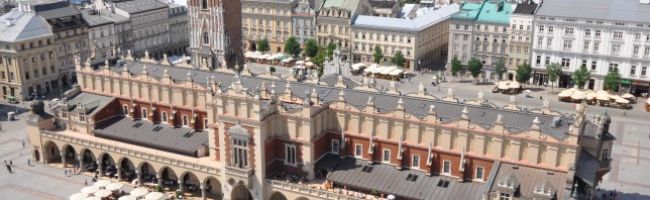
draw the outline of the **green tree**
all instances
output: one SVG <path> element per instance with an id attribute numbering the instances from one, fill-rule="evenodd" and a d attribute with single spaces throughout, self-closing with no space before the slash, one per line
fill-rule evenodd
<path id="1" fill-rule="evenodd" d="M 318 65 L 317 68 L 317 75 L 320 79 L 323 75 L 324 73 L 324 66 Z"/>
<path id="2" fill-rule="evenodd" d="M 299 55 L 301 51 L 300 45 L 296 38 L 294 37 L 289 37 L 285 42 L 285 53 L 289 54 L 295 57 L 299 56 Z"/>
<path id="3" fill-rule="evenodd" d="M 589 79 L 590 77 L 590 72 L 584 64 L 582 65 L 581 65 L 579 69 L 574 72 L 572 77 L 574 84 L 576 84 L 579 88 L 583 88 Z"/>
<path id="4" fill-rule="evenodd" d="M 319 49 L 319 47 L 316 40 L 312 39 L 308 39 L 306 42 L 304 51 L 305 51 L 306 56 L 314 58 L 318 53 Z"/>
<path id="5" fill-rule="evenodd" d="M 269 51 L 270 49 L 269 43 L 267 39 L 265 38 L 263 39 L 259 41 L 258 40 L 257 47 L 258 51 L 265 52 Z"/>
<path id="6" fill-rule="evenodd" d="M 270 74 L 274 74 L 276 72 L 276 68 L 274 66 L 270 66 L 269 70 Z"/>
<path id="7" fill-rule="evenodd" d="M 546 71 L 548 75 L 548 78 L 551 83 L 551 87 L 552 87 L 551 91 L 553 91 L 555 81 L 557 81 L 562 73 L 562 70 L 560 66 L 556 63 L 551 63 L 551 64 L 546 66 Z"/>
<path id="8" fill-rule="evenodd" d="M 457 76 L 458 74 L 462 69 L 462 65 L 460 59 L 459 61 L 455 55 L 453 59 L 451 62 L 451 72 L 453 76 Z"/>
<path id="9" fill-rule="evenodd" d="M 375 46 L 373 56 L 373 61 L 378 64 L 380 63 L 380 62 L 383 58 L 383 54 L 382 50 L 379 46 Z"/>
<path id="10" fill-rule="evenodd" d="M 326 53 L 327 54 L 326 50 L 324 48 L 320 47 L 318 50 L 316 55 L 311 59 L 314 64 L 318 66 L 323 66 L 323 63 L 326 57 L 327 57 Z"/>
<path id="11" fill-rule="evenodd" d="M 526 63 L 522 64 L 517 66 L 516 75 L 516 81 L 521 83 L 525 83 L 531 78 L 532 74 L 532 69 L 530 65 Z"/>
<path id="12" fill-rule="evenodd" d="M 401 51 L 397 51 L 394 55 L 392 59 L 391 60 L 392 63 L 398 66 L 403 67 L 404 64 L 406 60 L 404 56 Z"/>
<path id="13" fill-rule="evenodd" d="M 482 71 L 483 65 L 481 61 L 475 58 L 471 58 L 468 62 L 468 69 L 470 72 L 473 78 L 476 80 L 481 73 Z"/>
<path id="14" fill-rule="evenodd" d="M 507 70 L 505 64 L 503 59 L 499 59 L 495 65 L 495 72 L 497 75 L 499 81 L 503 79 L 504 72 L 505 74 Z"/>
<path id="15" fill-rule="evenodd" d="M 332 43 L 329 43 L 325 48 L 326 52 L 325 52 L 328 59 L 333 59 L 333 54 L 336 48 L 337 48 L 336 44 Z"/>
<path id="16" fill-rule="evenodd" d="M 621 76 L 618 70 L 618 68 L 612 68 L 605 77 L 604 79 L 605 89 L 610 91 L 613 92 L 618 91 L 618 87 L 620 86 L 621 80 Z"/>

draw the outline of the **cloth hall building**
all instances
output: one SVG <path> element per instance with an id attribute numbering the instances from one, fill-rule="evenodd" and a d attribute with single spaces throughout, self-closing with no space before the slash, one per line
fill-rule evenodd
<path id="1" fill-rule="evenodd" d="M 152 182 L 170 186 L 209 199 L 360 199 L 360 195 L 395 196 L 400 199 L 559 199 L 587 197 L 603 175 L 609 171 L 610 153 L 614 137 L 608 132 L 610 120 L 606 113 L 598 116 L 587 115 L 584 106 L 577 106 L 574 113 L 558 113 L 545 104 L 536 109 L 523 109 L 517 106 L 514 97 L 508 105 L 498 106 L 487 102 L 480 93 L 477 99 L 461 101 L 450 92 L 445 98 L 427 95 L 422 85 L 416 93 L 398 96 L 396 86 L 380 93 L 369 81 L 359 84 L 340 76 L 330 76 L 302 82 L 280 79 L 267 74 L 252 76 L 246 68 L 241 74 L 222 70 L 212 71 L 174 67 L 166 61 L 157 61 L 147 57 L 136 59 L 128 55 L 115 63 L 94 68 L 76 58 L 76 73 L 79 86 L 66 93 L 66 99 L 45 112 L 42 103 L 35 103 L 28 121 L 28 132 L 35 160 L 45 163 L 61 163 L 82 168 L 127 181 L 137 180 L 138 184 Z"/>

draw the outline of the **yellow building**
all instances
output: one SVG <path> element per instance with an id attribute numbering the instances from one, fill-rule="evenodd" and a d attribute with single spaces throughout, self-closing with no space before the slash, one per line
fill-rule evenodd
<path id="1" fill-rule="evenodd" d="M 244 0 L 242 3 L 242 34 L 246 51 L 252 51 L 257 50 L 257 42 L 263 39 L 267 39 L 269 43 L 270 52 L 275 53 L 284 52 L 284 44 L 287 39 L 292 36 L 292 14 L 293 10 L 297 5 L 296 1 L 286 0 L 279 0 L 275 1 L 263 0 Z"/>

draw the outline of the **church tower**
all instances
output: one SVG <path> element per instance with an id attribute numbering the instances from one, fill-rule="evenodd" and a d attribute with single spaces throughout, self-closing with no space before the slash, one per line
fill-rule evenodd
<path id="1" fill-rule="evenodd" d="M 220 68 L 231 68 L 238 64 L 243 64 L 242 39 L 241 28 L 241 4 L 240 0 L 189 0 L 188 3 L 190 38 L 190 45 L 189 49 L 192 57 L 193 65 L 199 68 L 212 70 Z"/>

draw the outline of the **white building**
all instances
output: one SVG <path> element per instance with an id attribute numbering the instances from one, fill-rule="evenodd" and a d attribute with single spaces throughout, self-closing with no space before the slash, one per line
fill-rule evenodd
<path id="1" fill-rule="evenodd" d="M 545 0 L 539 9 L 535 18 L 532 59 L 532 66 L 536 72 L 533 82 L 538 83 L 543 83 L 547 81 L 545 73 L 545 66 L 551 63 L 559 63 L 565 73 L 559 81 L 559 87 L 568 87 L 572 86 L 570 74 L 584 64 L 591 71 L 591 79 L 585 87 L 597 90 L 603 89 L 604 77 L 611 68 L 618 68 L 623 80 L 622 88 L 638 95 L 647 92 L 650 85 L 650 79 L 647 73 L 650 66 L 650 4 L 637 0 L 597 0 L 588 2 L 577 0 Z"/>

